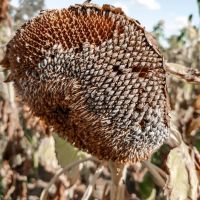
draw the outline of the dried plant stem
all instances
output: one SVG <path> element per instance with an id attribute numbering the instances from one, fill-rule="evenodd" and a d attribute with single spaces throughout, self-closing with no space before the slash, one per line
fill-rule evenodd
<path id="1" fill-rule="evenodd" d="M 125 191 L 126 189 L 125 182 L 127 171 L 128 164 L 126 164 L 123 168 L 120 180 L 119 181 L 118 189 L 117 194 L 117 200 L 125 200 Z"/>
<path id="2" fill-rule="evenodd" d="M 79 165 L 81 163 L 88 161 L 92 161 L 97 162 L 99 163 L 100 161 L 93 157 L 88 157 L 90 158 L 86 158 L 84 159 L 78 160 L 74 162 L 59 170 L 51 180 L 47 186 L 42 192 L 41 197 L 40 195 L 40 200 L 47 200 L 48 191 L 53 184 L 58 180 L 59 176 L 67 171 L 68 171 L 77 165 Z"/>
<path id="3" fill-rule="evenodd" d="M 162 169 L 158 170 L 158 167 L 157 167 L 153 164 L 148 161 L 144 161 L 142 162 L 145 167 L 147 167 L 149 171 L 153 176 L 155 178 L 156 184 L 162 188 L 164 188 L 166 182 L 163 177 L 164 173 L 165 174 L 163 170 L 161 174 L 160 171 Z M 167 177 L 167 176 L 168 175 L 164 176 Z"/>
<path id="4" fill-rule="evenodd" d="M 89 200 L 90 197 L 93 191 L 94 187 L 95 184 L 97 179 L 101 173 L 103 169 L 103 166 L 99 167 L 96 171 L 96 172 L 93 177 L 84 194 L 82 198 L 82 200 Z"/>
<path id="5" fill-rule="evenodd" d="M 7 192 L 4 197 L 4 199 L 10 199 L 11 197 L 11 195 L 15 190 L 16 189 L 15 186 L 11 186 Z"/>
<path id="6" fill-rule="evenodd" d="M 125 198 L 125 188 L 123 182 L 124 184 L 124 178 L 125 180 L 126 173 L 123 173 L 123 170 L 124 166 L 120 163 L 116 163 L 112 161 L 109 161 L 109 166 L 111 173 L 111 185 L 110 196 L 110 200 L 124 200 Z"/>
<path id="7" fill-rule="evenodd" d="M 166 180 L 167 176 L 167 173 L 157 166 L 151 163 L 154 167 L 165 180 Z"/>
<path id="8" fill-rule="evenodd" d="M 109 184 L 107 183 L 106 183 L 103 188 L 103 190 L 101 200 L 107 199 L 106 198 L 106 196 L 109 188 Z"/>
<path id="9" fill-rule="evenodd" d="M 6 48 L 6 45 L 8 44 L 1 44 L 0 47 L 0 49 L 2 49 Z"/>
<path id="10" fill-rule="evenodd" d="M 197 69 L 186 67 L 182 65 L 174 63 L 165 63 L 165 70 L 170 74 L 175 75 L 175 76 L 184 80 L 190 83 L 200 84 L 200 71 L 197 70 Z"/>
<path id="11" fill-rule="evenodd" d="M 173 124 L 173 123 L 172 121 L 170 124 L 170 131 L 171 131 L 169 140 L 166 142 L 172 147 L 176 147 L 180 145 L 182 141 L 182 138 L 180 133 L 177 129 Z M 173 121 L 173 117 L 172 120 Z"/>

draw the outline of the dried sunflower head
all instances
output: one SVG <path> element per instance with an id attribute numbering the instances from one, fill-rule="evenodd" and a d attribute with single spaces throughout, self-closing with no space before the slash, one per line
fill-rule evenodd
<path id="1" fill-rule="evenodd" d="M 8 43 L 3 65 L 11 70 L 10 78 L 14 83 L 17 92 L 22 99 L 31 109 L 34 115 L 38 116 L 63 137 L 79 148 L 85 150 L 101 159 L 106 159 L 135 162 L 149 157 L 169 137 L 168 126 L 168 112 L 166 88 L 166 75 L 163 65 L 163 56 L 159 51 L 155 40 L 137 21 L 126 16 L 121 9 L 108 5 L 99 6 L 88 3 L 72 6 L 66 9 L 44 11 L 38 16 L 24 24 L 17 32 L 13 39 Z"/>

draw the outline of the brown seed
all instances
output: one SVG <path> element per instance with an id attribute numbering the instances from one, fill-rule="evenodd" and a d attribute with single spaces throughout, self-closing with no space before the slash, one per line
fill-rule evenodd
<path id="1" fill-rule="evenodd" d="M 101 159 L 136 162 L 149 157 L 156 149 L 160 147 L 169 136 L 168 127 L 168 111 L 166 87 L 166 75 L 163 66 L 163 56 L 159 51 L 155 39 L 135 20 L 127 17 L 121 9 L 108 5 L 102 7 L 89 3 L 72 6 L 67 9 L 44 11 L 38 16 L 24 24 L 17 32 L 13 39 L 7 44 L 7 51 L 3 63 L 4 67 L 8 67 L 11 72 L 10 78 L 14 81 L 16 90 L 23 100 L 31 109 L 34 115 L 39 116 L 61 136 L 79 148 L 85 150 Z"/>

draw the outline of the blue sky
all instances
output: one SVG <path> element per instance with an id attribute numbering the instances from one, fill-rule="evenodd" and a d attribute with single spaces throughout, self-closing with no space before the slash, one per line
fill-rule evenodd
<path id="1" fill-rule="evenodd" d="M 199 25 L 199 20 L 197 4 L 197 0 L 111 0 L 93 0 L 92 2 L 100 5 L 105 4 L 111 4 L 115 6 L 122 7 L 127 14 L 129 16 L 138 20 L 142 25 L 146 27 L 147 30 L 151 31 L 153 26 L 161 19 L 165 21 L 165 32 L 167 36 L 173 34 L 177 34 L 180 29 L 187 24 L 187 17 L 191 14 L 193 14 L 193 20 L 196 25 Z M 83 0 L 45 0 L 45 7 L 49 9 L 67 7 L 76 3 L 82 3 L 85 1 Z M 12 0 L 10 3 L 17 4 L 18 0 Z"/>

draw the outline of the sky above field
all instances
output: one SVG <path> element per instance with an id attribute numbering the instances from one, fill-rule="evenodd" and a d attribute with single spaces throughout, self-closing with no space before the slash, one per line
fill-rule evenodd
<path id="1" fill-rule="evenodd" d="M 138 20 L 144 26 L 145 26 L 148 31 L 151 31 L 154 25 L 160 20 L 165 20 L 165 34 L 168 36 L 172 34 L 178 34 L 180 29 L 187 24 L 187 19 L 190 14 L 193 14 L 193 23 L 197 25 L 199 24 L 199 20 L 197 2 L 196 0 L 111 0 L 93 0 L 92 2 L 100 5 L 105 4 L 111 4 L 118 7 L 122 7 L 125 12 L 129 16 Z M 49 9 L 67 7 L 76 3 L 83 3 L 85 0 L 45 0 L 45 7 Z M 11 1 L 13 4 L 17 4 L 18 0 L 13 0 Z"/>

